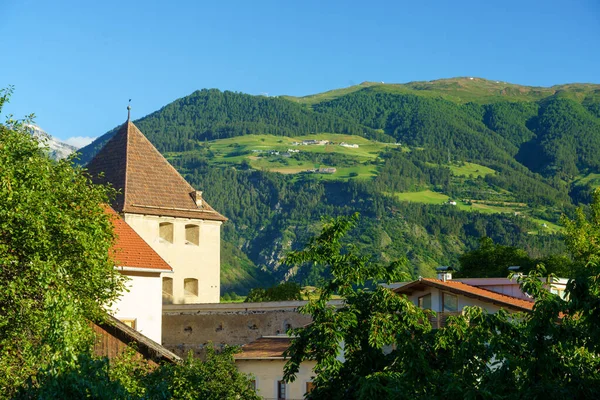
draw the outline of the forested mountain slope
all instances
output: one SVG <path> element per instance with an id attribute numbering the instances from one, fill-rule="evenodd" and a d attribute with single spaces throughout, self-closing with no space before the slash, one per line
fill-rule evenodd
<path id="1" fill-rule="evenodd" d="M 360 228 L 351 239 L 367 253 L 383 261 L 406 255 L 410 262 L 409 272 L 414 275 L 430 275 L 435 264 L 456 264 L 459 254 L 476 246 L 481 235 L 492 237 L 496 242 L 525 248 L 531 255 L 538 256 L 561 250 L 555 225 L 561 212 L 570 212 L 576 204 L 588 202 L 590 190 L 600 179 L 600 85 L 572 84 L 541 89 L 473 78 L 452 79 L 394 85 L 370 83 L 301 98 L 254 96 L 211 89 L 198 91 L 134 122 L 195 187 L 205 190 L 206 199 L 229 219 L 222 234 L 226 243 L 224 290 L 244 291 L 260 282 L 283 279 L 291 274 L 278 260 L 289 249 L 297 247 L 318 230 L 321 217 L 360 212 L 363 216 Z M 333 142 L 320 148 L 301 146 L 288 150 L 303 139 L 290 140 L 286 137 L 313 136 Z M 82 150 L 82 162 L 86 163 L 112 134 L 113 130 Z M 315 283 L 324 271 L 298 270 L 294 277 L 304 283 Z M 346 140 L 362 136 L 360 149 L 339 148 L 339 134 Z M 330 168 L 326 174 L 306 174 L 305 170 L 317 171 L 322 167 Z M 250 139 L 236 141 L 241 135 Z"/>

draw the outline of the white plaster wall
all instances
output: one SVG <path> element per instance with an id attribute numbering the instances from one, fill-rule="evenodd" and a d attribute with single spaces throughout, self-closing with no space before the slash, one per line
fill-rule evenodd
<path id="1" fill-rule="evenodd" d="M 124 219 L 173 269 L 173 274 L 164 275 L 173 279 L 173 303 L 177 304 L 192 303 L 218 303 L 220 299 L 220 230 L 221 222 L 196 219 L 162 217 L 133 214 L 125 214 Z M 189 224 L 199 225 L 199 246 L 186 244 L 185 237 L 185 227 Z M 168 222 L 173 224 L 173 243 L 166 242 L 159 237 L 159 226 L 160 222 Z M 184 281 L 187 277 L 198 279 L 198 296 L 184 296 Z"/>
<path id="2" fill-rule="evenodd" d="M 128 292 L 124 292 L 116 303 L 110 309 L 112 315 L 121 320 L 136 320 L 136 330 L 158 343 L 161 343 L 162 335 L 162 281 L 159 273 L 143 273 L 123 272 L 129 279 L 126 284 L 129 290 Z"/>
<path id="3" fill-rule="evenodd" d="M 236 366 L 240 372 L 252 375 L 256 382 L 257 391 L 259 395 L 266 399 L 277 399 L 277 382 L 283 379 L 283 370 L 286 360 L 236 360 Z M 295 381 L 287 384 L 286 399 L 304 399 L 304 395 L 306 390 L 306 383 L 313 381 L 314 374 L 313 369 L 316 363 L 315 361 L 305 361 L 300 365 L 300 369 Z"/>

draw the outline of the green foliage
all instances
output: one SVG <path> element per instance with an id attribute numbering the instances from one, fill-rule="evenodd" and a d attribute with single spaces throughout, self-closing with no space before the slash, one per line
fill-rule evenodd
<path id="1" fill-rule="evenodd" d="M 458 277 L 481 278 L 498 277 L 505 277 L 509 274 L 508 267 L 513 266 L 520 266 L 519 272 L 526 274 L 535 269 L 538 264 L 544 265 L 546 272 L 565 278 L 571 277 L 573 272 L 573 264 L 570 258 L 565 254 L 556 254 L 549 256 L 537 258 L 532 258 L 522 249 L 512 246 L 507 246 L 495 244 L 489 237 L 483 237 L 480 241 L 479 248 L 466 253 L 460 256 L 459 260 L 461 267 L 460 271 L 455 275 Z"/>
<path id="2" fill-rule="evenodd" d="M 160 371 L 168 382 L 169 398 L 182 399 L 205 399 L 210 400 L 233 399 L 250 400 L 261 399 L 254 390 L 249 377 L 238 372 L 232 355 L 238 350 L 234 347 L 227 347 L 217 354 L 211 344 L 207 348 L 206 359 L 203 361 L 196 359 L 190 354 L 183 364 L 162 368 L 166 371 Z"/>
<path id="3" fill-rule="evenodd" d="M 254 302 L 277 301 L 303 300 L 302 289 L 300 285 L 294 282 L 288 281 L 265 289 L 261 288 L 255 288 L 251 290 L 245 300 L 245 302 Z"/>
<path id="4" fill-rule="evenodd" d="M 232 399 L 255 400 L 259 399 L 254 390 L 249 377 L 238 372 L 232 355 L 238 350 L 234 347 L 227 347 L 220 353 L 216 353 L 213 347 L 209 344 L 205 361 L 196 359 L 190 354 L 183 363 L 177 364 L 150 365 L 147 361 L 139 357 L 131 348 L 127 348 L 122 354 L 109 362 L 107 358 L 93 358 L 86 355 L 80 355 L 77 361 L 56 373 L 51 370 L 43 370 L 23 388 L 18 392 L 16 399 L 72 399 L 91 398 L 101 400 L 126 399 L 204 399 L 212 400 Z"/>
<path id="5" fill-rule="evenodd" d="M 293 381 L 303 360 L 315 360 L 316 387 L 307 397 L 317 399 L 373 399 L 487 398 L 491 399 L 570 398 L 597 398 L 600 394 L 600 306 L 598 299 L 600 293 L 599 268 L 596 263 L 600 250 L 597 239 L 600 231 L 600 191 L 597 191 L 592 216 L 587 219 L 582 211 L 575 220 L 565 220 L 567 228 L 567 247 L 580 266 L 567 286 L 565 300 L 552 294 L 544 287 L 549 282 L 542 279 L 546 272 L 542 267 L 537 267 L 520 279 L 523 290 L 533 296 L 536 302 L 532 312 L 527 314 L 509 314 L 503 310 L 490 315 L 477 307 L 465 307 L 463 315 L 450 317 L 447 326 L 433 330 L 428 320 L 429 312 L 418 308 L 404 296 L 400 296 L 381 286 L 369 289 L 365 284 L 370 280 L 389 282 L 398 279 L 398 263 L 393 263 L 387 268 L 369 263 L 365 258 L 357 255 L 352 247 L 343 246 L 340 240 L 355 223 L 356 217 L 338 219 L 325 225 L 321 234 L 310 242 L 305 250 L 291 254 L 288 262 L 325 264 L 332 275 L 318 299 L 312 299 L 301 311 L 312 316 L 313 324 L 294 330 L 295 338 L 287 353 L 289 359 L 285 367 L 285 379 Z M 346 305 L 337 311 L 326 302 L 337 292 L 343 295 Z"/>
<path id="6" fill-rule="evenodd" d="M 102 318 L 105 309 L 124 289 L 123 278 L 114 268 L 114 264 L 109 256 L 113 238 L 112 225 L 102 206 L 108 202 L 108 189 L 92 185 L 80 167 L 72 167 L 71 160 L 55 162 L 47 157 L 37 141 L 22 129 L 21 122 L 10 120 L 0 127 L 0 316 L 0 371 L 0 391 L 8 396 L 38 369 L 51 365 L 68 366 L 76 362 L 78 354 L 88 349 L 91 332 L 88 321 Z M 7 101 L 10 92 L 0 92 L 0 106 Z"/>
<path id="7" fill-rule="evenodd" d="M 541 106 L 539 115 L 532 124 L 532 128 L 537 136 L 522 151 L 518 156 L 526 166 L 548 176 L 557 176 L 564 179 L 572 179 L 578 175 L 580 171 L 598 171 L 600 164 L 597 155 L 600 151 L 600 120 L 594 116 L 582 105 L 572 100 L 561 98 L 555 98 L 549 100 Z"/>

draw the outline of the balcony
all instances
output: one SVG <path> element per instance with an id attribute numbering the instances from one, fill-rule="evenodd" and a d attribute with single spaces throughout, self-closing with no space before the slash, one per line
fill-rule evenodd
<path id="1" fill-rule="evenodd" d="M 449 317 L 462 315 L 462 311 L 457 311 L 459 312 L 437 312 L 435 316 L 431 315 L 429 318 L 429 322 L 431 323 L 433 329 L 439 329 L 446 326 Z"/>

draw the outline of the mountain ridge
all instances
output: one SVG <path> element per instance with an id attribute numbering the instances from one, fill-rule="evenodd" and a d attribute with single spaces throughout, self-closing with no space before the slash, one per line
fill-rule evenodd
<path id="1" fill-rule="evenodd" d="M 337 216 L 359 211 L 365 216 L 352 240 L 369 255 L 383 261 L 405 256 L 410 262 L 410 275 L 432 276 L 435 264 L 456 264 L 461 252 L 476 248 L 480 236 L 487 236 L 504 245 L 517 245 L 540 257 L 561 250 L 555 231 L 539 227 L 556 225 L 561 213 L 571 213 L 575 205 L 589 202 L 591 189 L 600 183 L 600 84 L 564 84 L 546 88 L 528 87 L 474 78 L 466 77 L 424 82 L 385 84 L 371 82 L 299 98 L 254 96 L 242 93 L 203 89 L 177 100 L 134 122 L 152 142 L 195 187 L 204 189 L 207 200 L 231 220 L 223 227 L 223 240 L 241 252 L 227 260 L 228 268 L 244 268 L 245 273 L 228 273 L 227 290 L 242 292 L 266 277 L 253 271 L 268 271 L 276 281 L 294 276 L 303 283 L 316 283 L 326 270 L 299 270 L 291 274 L 279 261 L 288 250 L 297 248 L 319 229 L 321 215 Z M 361 137 L 381 145 L 377 153 L 361 159 L 327 146 L 318 151 L 288 152 L 288 142 L 276 137 L 326 137 L 328 133 Z M 114 130 L 82 150 L 82 163 L 88 161 Z M 333 167 L 330 175 L 300 173 L 321 166 Z M 431 199 L 454 199 L 455 207 L 437 203 Z M 287 168 L 292 174 L 284 175 L 277 172 Z M 481 174 L 478 169 L 495 171 Z"/>

